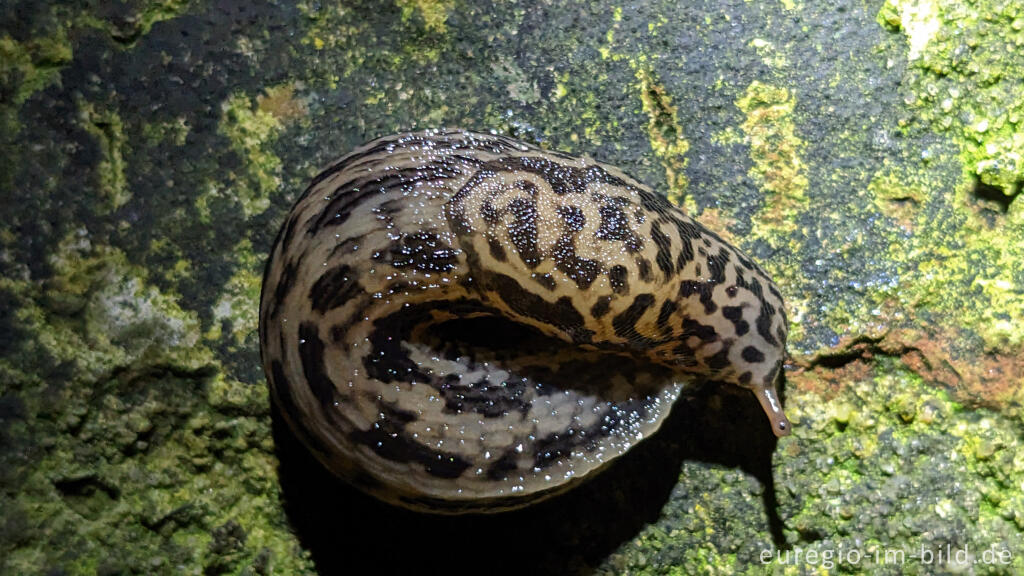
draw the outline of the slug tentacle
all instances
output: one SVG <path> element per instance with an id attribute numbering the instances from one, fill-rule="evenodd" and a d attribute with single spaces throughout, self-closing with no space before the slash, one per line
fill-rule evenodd
<path id="1" fill-rule="evenodd" d="M 781 294 L 764 272 L 748 258 L 655 193 L 611 166 L 536 148 L 505 137 L 450 130 L 384 137 L 351 152 L 318 175 L 284 221 L 264 277 L 260 316 L 261 355 L 273 397 L 291 428 L 328 469 L 384 500 L 414 509 L 453 513 L 512 509 L 566 490 L 658 429 L 684 385 L 698 376 L 752 389 L 779 436 L 790 432 L 775 390 L 788 332 Z"/>

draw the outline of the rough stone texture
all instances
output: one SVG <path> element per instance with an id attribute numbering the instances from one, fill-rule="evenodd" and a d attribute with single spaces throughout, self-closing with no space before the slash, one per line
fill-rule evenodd
<path id="1" fill-rule="evenodd" d="M 338 574 L 367 559 L 379 572 L 676 574 L 933 573 L 1024 573 L 1024 158 L 1024 7 L 1016 0 L 763 1 L 487 2 L 444 0 L 258 2 L 185 0 L 92 2 L 4 0 L 0 5 L 0 571 L 7 574 Z M 389 509 L 327 478 L 272 417 L 256 356 L 256 309 L 262 264 L 282 217 L 318 166 L 373 136 L 433 125 L 496 131 L 611 162 L 651 184 L 759 259 L 781 284 L 793 319 L 786 403 L 796 429 L 776 443 L 751 398 L 710 386 L 680 403 L 664 430 L 579 490 L 530 510 L 495 517 L 437 518 Z"/>

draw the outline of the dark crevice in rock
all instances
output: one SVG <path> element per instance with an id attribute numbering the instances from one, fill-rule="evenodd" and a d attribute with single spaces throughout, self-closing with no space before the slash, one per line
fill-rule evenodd
<path id="1" fill-rule="evenodd" d="M 807 365 L 808 369 L 820 368 L 833 369 L 838 369 L 858 361 L 869 362 L 876 356 L 895 357 L 901 357 L 909 353 L 920 352 L 918 348 L 901 344 L 890 346 L 884 345 L 885 336 L 878 337 L 864 336 L 859 336 L 842 348 L 821 353 L 812 358 Z"/>
<path id="2" fill-rule="evenodd" d="M 1019 181 L 1008 190 L 1001 187 L 985 183 L 976 177 L 974 180 L 973 191 L 973 195 L 978 199 L 983 201 L 988 204 L 992 204 L 997 205 L 1000 213 L 1005 214 L 1008 212 L 1010 206 L 1024 188 L 1024 180 Z"/>

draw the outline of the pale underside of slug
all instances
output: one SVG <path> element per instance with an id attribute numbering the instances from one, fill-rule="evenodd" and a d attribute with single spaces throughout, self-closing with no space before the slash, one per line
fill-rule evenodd
<path id="1" fill-rule="evenodd" d="M 701 377 L 749 388 L 757 395 L 777 435 L 789 433 L 775 390 L 788 329 L 781 294 L 759 266 L 657 194 L 609 165 L 536 148 L 503 136 L 451 131 L 414 133 L 380 138 L 346 155 L 317 176 L 286 218 L 267 266 L 260 307 L 261 354 L 273 398 L 291 429 L 328 469 L 383 500 L 409 508 L 451 513 L 495 511 L 519 507 L 565 490 L 657 430 L 686 383 Z"/>

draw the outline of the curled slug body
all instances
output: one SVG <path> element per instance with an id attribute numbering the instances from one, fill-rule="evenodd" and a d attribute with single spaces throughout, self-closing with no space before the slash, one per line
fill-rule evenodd
<path id="1" fill-rule="evenodd" d="M 346 155 L 317 176 L 285 220 L 266 269 L 260 308 L 261 355 L 273 398 L 291 429 L 328 469 L 381 499 L 408 508 L 448 513 L 497 511 L 519 507 L 563 491 L 624 452 L 660 426 L 685 383 L 700 376 L 753 390 L 778 436 L 789 432 L 775 389 L 788 333 L 781 293 L 758 265 L 655 193 L 611 166 L 536 148 L 506 137 L 452 131 L 411 133 L 378 139 Z"/>

